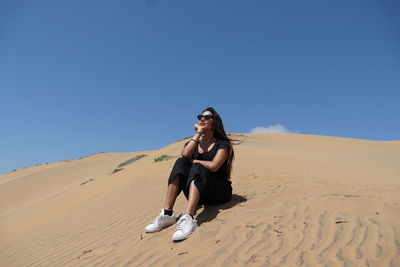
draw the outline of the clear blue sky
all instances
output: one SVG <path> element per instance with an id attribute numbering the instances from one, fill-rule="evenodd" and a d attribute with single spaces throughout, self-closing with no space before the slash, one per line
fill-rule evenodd
<path id="1" fill-rule="evenodd" d="M 121 152 L 157 149 L 193 134 L 193 126 L 197 114 L 205 107 L 212 106 L 222 115 L 227 132 L 249 133 L 255 127 L 281 126 L 291 132 L 379 140 L 400 140 L 400 33 L 399 1 L 340 0 L 330 1 L 267 0 L 249 1 L 167 0 L 107 1 L 10 1 L 0 1 L 0 174 L 20 167 L 79 157 L 98 152 Z"/>

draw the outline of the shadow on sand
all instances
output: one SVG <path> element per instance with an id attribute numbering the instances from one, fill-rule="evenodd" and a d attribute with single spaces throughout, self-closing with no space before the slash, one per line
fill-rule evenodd
<path id="1" fill-rule="evenodd" d="M 212 206 L 208 206 L 204 205 L 204 209 L 203 210 L 196 218 L 199 227 L 202 223 L 208 222 L 216 218 L 220 210 L 224 210 L 229 209 L 235 206 L 240 203 L 247 201 L 248 200 L 244 197 L 236 194 L 232 194 L 232 199 L 228 202 L 224 204 Z"/>

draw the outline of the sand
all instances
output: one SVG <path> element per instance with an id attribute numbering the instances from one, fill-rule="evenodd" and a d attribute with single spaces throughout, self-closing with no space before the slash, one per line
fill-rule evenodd
<path id="1" fill-rule="evenodd" d="M 127 153 L 102 153 L 76 160 L 59 162 L 26 168 L 0 176 L 0 266 L 7 266 L 179 266 L 347 266 L 400 266 L 400 141 L 376 141 L 296 134 L 231 134 L 237 143 L 234 147 L 236 155 L 232 178 L 234 193 L 232 201 L 224 205 L 200 207 L 195 216 L 200 227 L 185 241 L 174 243 L 171 239 L 175 226 L 150 234 L 144 233 L 144 226 L 152 221 L 159 211 L 164 201 L 167 179 L 185 141 L 181 140 L 159 150 Z M 118 172 L 112 173 L 120 163 L 141 154 L 147 155 L 125 166 Z M 178 214 L 185 209 L 186 199 L 180 194 L 174 209 Z M 155 158 L 162 155 L 170 156 L 166 161 L 154 162 Z"/>

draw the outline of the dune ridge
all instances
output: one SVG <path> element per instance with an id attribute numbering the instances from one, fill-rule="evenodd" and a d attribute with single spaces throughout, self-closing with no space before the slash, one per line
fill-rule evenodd
<path id="1" fill-rule="evenodd" d="M 232 178 L 234 193 L 232 201 L 224 205 L 199 207 L 196 216 L 200 227 L 184 242 L 174 243 L 170 239 L 175 227 L 170 227 L 154 234 L 146 234 L 143 229 L 159 211 L 164 200 L 167 177 L 186 140 L 182 140 L 158 150 L 127 153 L 104 153 L 68 163 L 62 162 L 29 168 L 29 174 L 17 171 L 0 177 L 0 192 L 0 234 L 2 241 L 0 245 L 0 265 L 5 266 L 82 265 L 153 266 L 197 265 L 202 266 L 240 266 L 244 265 L 269 266 L 400 266 L 400 162 L 400 141 L 373 141 L 333 137 L 295 134 L 232 134 L 236 156 Z M 140 154 L 148 155 L 127 165 L 120 172 L 111 173 L 121 163 Z M 182 194 L 176 202 L 175 212 L 180 213 L 184 208 L 186 202 Z M 155 157 L 168 154 L 168 160 L 154 162 Z"/>

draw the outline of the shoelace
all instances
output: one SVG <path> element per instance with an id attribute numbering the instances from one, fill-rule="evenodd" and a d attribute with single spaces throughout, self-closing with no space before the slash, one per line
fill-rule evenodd
<path id="1" fill-rule="evenodd" d="M 177 224 L 178 224 L 177 229 L 178 230 L 183 230 L 186 225 L 190 223 L 191 219 L 192 218 L 189 218 L 185 216 L 186 217 L 181 217 Z"/>
<path id="2" fill-rule="evenodd" d="M 153 224 L 159 224 L 163 223 L 163 216 L 159 216 L 161 215 L 157 216 L 155 220 L 154 219 Z"/>

